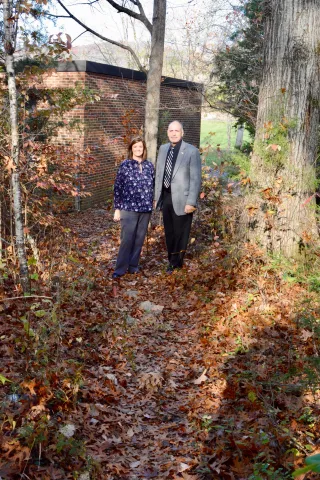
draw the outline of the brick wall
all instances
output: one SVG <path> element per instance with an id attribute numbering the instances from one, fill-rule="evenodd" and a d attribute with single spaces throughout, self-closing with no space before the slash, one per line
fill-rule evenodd
<path id="1" fill-rule="evenodd" d="M 117 167 L 126 156 L 127 144 L 123 137 L 126 133 L 129 138 L 134 131 L 140 131 L 144 121 L 144 110 L 145 84 L 138 80 L 133 80 L 93 73 L 88 73 L 86 79 L 86 87 L 96 91 L 101 101 L 85 106 L 85 147 L 89 147 L 95 160 L 96 171 L 85 178 L 86 188 L 94 195 L 81 200 L 82 207 L 85 208 L 93 203 L 105 202 L 107 198 L 112 198 L 112 189 Z M 128 122 L 127 128 L 123 125 Z"/>
<path id="2" fill-rule="evenodd" d="M 84 152 L 84 140 L 85 110 L 83 105 L 79 105 L 74 108 L 65 114 L 63 120 L 69 121 L 74 120 L 78 121 L 79 128 L 75 128 L 71 131 L 66 128 L 59 129 L 58 135 L 55 139 L 56 144 L 70 147 L 75 156 L 75 159 Z M 37 86 L 40 90 L 43 87 L 52 89 L 57 88 L 61 89 L 68 88 L 74 88 L 78 84 L 82 87 L 84 87 L 87 73 L 83 71 L 75 72 L 65 72 L 62 74 L 59 72 L 52 72 L 50 69 L 50 72 L 43 75 L 42 80 Z M 78 197 L 72 197 L 65 194 L 60 195 L 51 193 L 49 194 L 54 196 L 54 208 L 63 211 L 65 211 L 77 208 Z"/>
<path id="3" fill-rule="evenodd" d="M 81 198 L 80 203 L 81 210 L 112 198 L 112 189 L 117 168 L 120 163 L 126 156 L 126 140 L 143 127 L 144 122 L 146 87 L 146 81 L 143 73 L 125 69 L 83 61 L 60 65 L 58 71 L 47 80 L 48 86 L 57 87 L 74 85 L 78 81 L 88 88 L 95 91 L 100 98 L 96 103 L 79 107 L 68 114 L 72 116 L 77 115 L 84 123 L 83 135 L 77 132 L 70 137 L 70 133 L 62 130 L 58 139 L 91 151 L 88 160 L 93 167 L 93 171 L 83 171 L 81 177 L 82 182 L 85 186 L 85 190 L 91 193 L 90 197 Z M 167 142 L 166 133 L 168 123 L 173 120 L 178 120 L 183 123 L 185 132 L 184 140 L 199 147 L 200 138 L 201 104 L 200 85 L 173 79 L 164 79 L 161 86 L 160 128 L 159 133 L 159 143 Z"/>

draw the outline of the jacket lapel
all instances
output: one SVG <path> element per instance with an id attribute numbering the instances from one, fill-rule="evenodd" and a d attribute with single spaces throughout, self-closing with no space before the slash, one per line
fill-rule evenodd
<path id="1" fill-rule="evenodd" d="M 174 170 L 172 175 L 172 179 L 175 176 L 184 158 L 184 154 L 187 147 L 187 144 L 183 141 L 182 141 L 178 155 L 177 159 L 176 160 Z"/>
<path id="2" fill-rule="evenodd" d="M 164 172 L 166 160 L 167 155 L 169 147 L 170 147 L 170 143 L 167 144 L 166 143 L 162 149 L 162 154 L 160 158 L 159 156 L 158 162 L 159 173 L 160 172 L 159 178 L 163 181 Z"/>

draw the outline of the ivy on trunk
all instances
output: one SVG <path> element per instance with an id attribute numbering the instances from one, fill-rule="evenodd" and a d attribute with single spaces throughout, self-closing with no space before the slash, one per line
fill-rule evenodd
<path id="1" fill-rule="evenodd" d="M 289 257 L 299 257 L 306 246 L 318 241 L 315 207 L 316 173 L 316 161 L 318 142 L 320 87 L 319 69 L 320 57 L 320 46 L 318 34 L 320 27 L 320 5 L 318 0 L 270 0 L 264 4 L 265 32 L 263 77 L 260 89 L 258 110 L 251 176 L 253 191 L 247 210 L 246 220 L 249 227 L 249 238 L 271 252 Z"/>

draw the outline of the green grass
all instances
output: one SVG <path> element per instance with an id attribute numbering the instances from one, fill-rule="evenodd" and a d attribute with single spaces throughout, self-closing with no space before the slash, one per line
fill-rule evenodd
<path id="1" fill-rule="evenodd" d="M 202 120 L 201 125 L 201 129 L 200 146 L 204 149 L 210 145 L 210 147 L 207 154 L 205 154 L 206 158 L 206 164 L 211 165 L 213 161 L 219 165 L 221 161 L 226 159 L 228 144 L 228 122 L 219 120 Z M 236 130 L 231 123 L 230 148 L 230 152 L 235 151 Z M 250 142 L 251 140 L 249 134 L 246 130 L 244 133 L 244 142 Z M 221 148 L 221 153 L 216 149 Z"/>

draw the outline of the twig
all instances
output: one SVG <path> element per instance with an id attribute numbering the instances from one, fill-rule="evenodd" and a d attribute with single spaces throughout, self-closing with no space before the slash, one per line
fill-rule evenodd
<path id="1" fill-rule="evenodd" d="M 87 33 L 87 30 L 84 30 L 84 31 L 77 36 L 77 37 L 73 39 L 71 43 L 73 43 L 81 36 L 86 33 Z"/>
<path id="2" fill-rule="evenodd" d="M 5 244 L 11 245 L 11 243 L 7 241 L 1 237 L 0 236 L 1 241 L 7 243 Z"/>
<path id="3" fill-rule="evenodd" d="M 5 302 L 3 301 L 8 301 L 18 299 L 22 299 L 37 298 L 41 298 L 48 299 L 52 300 L 54 298 L 52 297 L 47 296 L 33 295 L 29 295 L 25 296 L 20 296 L 8 298 L 0 299 L 0 301 Z"/>
<path id="4" fill-rule="evenodd" d="M 46 12 L 44 15 L 45 16 L 47 16 L 57 18 L 71 18 L 67 15 L 57 15 Z"/>

